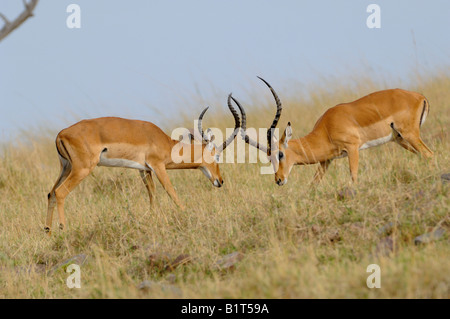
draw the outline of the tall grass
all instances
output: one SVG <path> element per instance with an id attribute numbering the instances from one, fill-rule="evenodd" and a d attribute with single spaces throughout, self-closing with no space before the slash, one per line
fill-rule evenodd
<path id="1" fill-rule="evenodd" d="M 55 230 L 50 238 L 43 233 L 47 202 L 46 197 L 60 170 L 54 143 L 55 132 L 27 132 L 2 146 L 0 164 L 0 298 L 348 298 L 450 298 L 449 185 L 441 183 L 440 174 L 449 172 L 450 77 L 445 70 L 432 76 L 417 76 L 417 80 L 401 87 L 423 93 L 430 101 L 431 111 L 421 131 L 424 141 L 435 153 L 435 158 L 428 162 L 391 143 L 361 152 L 357 196 L 338 201 L 337 191 L 348 184 L 350 178 L 346 159 L 335 160 L 320 186 L 313 187 L 309 184 L 316 170 L 316 166 L 294 167 L 287 185 L 278 188 L 271 175 L 259 175 L 260 164 L 222 164 L 221 169 L 225 184 L 221 189 L 214 188 L 199 171 L 170 171 L 170 178 L 187 210 L 181 213 L 157 182 L 157 204 L 154 210 L 149 209 L 148 197 L 137 172 L 133 170 L 97 168 L 66 200 L 67 229 L 62 232 Z M 280 123 L 282 129 L 289 119 L 294 127 L 294 137 L 299 137 L 311 130 L 314 123 L 327 108 L 400 83 L 387 80 L 377 82 L 362 76 L 343 81 L 325 80 L 320 84 L 277 89 L 285 107 Z M 266 128 L 275 113 L 272 98 L 266 93 L 249 101 L 242 101 L 247 107 L 249 126 Z M 64 260 L 82 253 L 89 257 L 81 267 L 81 289 L 68 289 L 63 266 L 50 275 L 47 271 Z M 381 266 L 381 289 L 370 289 L 366 286 L 367 266 L 374 263 Z M 446 234 L 438 240 L 424 245 L 414 245 L 414 238 L 437 227 L 446 228 Z M 224 112 L 208 116 L 209 125 L 222 128 L 233 126 L 231 115 Z M 172 259 L 182 254 L 191 256 L 191 261 L 172 269 L 164 267 L 164 260 L 155 262 L 155 255 Z M 227 271 L 216 265 L 222 257 L 237 250 L 244 258 Z M 392 250 L 385 254 L 378 250 L 388 235 L 393 241 Z M 138 284 L 149 279 L 156 284 L 150 289 L 139 289 Z M 185 116 L 181 124 L 192 125 L 192 115 Z M 389 222 L 393 226 L 385 233 L 380 229 Z"/>

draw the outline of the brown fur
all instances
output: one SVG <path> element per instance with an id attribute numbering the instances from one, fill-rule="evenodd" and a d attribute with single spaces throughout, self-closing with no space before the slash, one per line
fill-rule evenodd
<path id="1" fill-rule="evenodd" d="M 83 179 L 87 177 L 100 162 L 100 157 L 104 155 L 106 159 L 123 159 L 135 162 L 145 168 L 140 170 L 141 176 L 148 191 L 151 206 L 154 202 L 154 186 L 152 175 L 154 173 L 164 188 L 177 205 L 184 209 L 172 185 L 166 172 L 167 169 L 195 169 L 201 167 L 207 168 L 211 174 L 210 180 L 220 187 L 223 183 L 218 164 L 214 161 L 215 149 L 211 152 L 206 149 L 204 144 L 193 144 L 185 145 L 186 149 L 190 149 L 192 154 L 182 154 L 182 163 L 173 163 L 171 153 L 173 148 L 179 141 L 173 140 L 158 127 L 152 123 L 138 120 L 132 120 L 113 117 L 100 118 L 81 121 L 61 131 L 56 138 L 56 145 L 61 161 L 61 172 L 59 177 L 48 196 L 48 208 L 46 224 L 46 231 L 50 232 L 55 203 L 58 211 L 61 230 L 65 227 L 64 202 L 67 196 Z"/>
<path id="2" fill-rule="evenodd" d="M 429 113 L 429 106 L 424 96 L 418 93 L 399 89 L 393 89 L 372 93 L 353 102 L 340 104 L 327 110 L 316 123 L 311 133 L 304 137 L 299 139 L 288 141 L 288 147 L 283 146 L 286 139 L 286 130 L 279 144 L 279 148 L 273 156 L 277 158 L 279 152 L 284 152 L 286 157 L 278 162 L 278 169 L 275 175 L 275 181 L 279 183 L 286 180 L 293 165 L 321 163 L 321 165 L 315 177 L 316 182 L 320 180 L 324 174 L 332 159 L 342 156 L 348 156 L 352 180 L 356 183 L 357 177 L 360 147 L 368 142 L 385 137 L 392 133 L 394 141 L 404 148 L 412 152 L 421 154 L 426 157 L 433 157 L 433 152 L 421 141 L 419 129 L 423 112 Z"/>

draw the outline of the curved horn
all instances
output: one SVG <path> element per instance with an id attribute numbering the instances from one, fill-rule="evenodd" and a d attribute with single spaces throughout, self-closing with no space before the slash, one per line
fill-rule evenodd
<path id="1" fill-rule="evenodd" d="M 237 134 L 239 130 L 240 126 L 240 121 L 239 116 L 237 112 L 233 107 L 231 103 L 231 94 L 232 96 L 231 92 L 228 97 L 227 103 L 228 107 L 233 115 L 235 122 L 235 127 L 233 132 L 223 143 L 219 148 L 218 151 L 221 152 L 233 141 Z"/>
<path id="2" fill-rule="evenodd" d="M 264 82 L 269 88 L 271 91 L 276 103 L 277 109 L 277 111 L 274 119 L 271 126 L 270 127 L 267 132 L 267 140 L 268 150 L 270 153 L 273 133 L 273 129 L 276 128 L 277 125 L 280 118 L 282 109 L 282 105 L 280 100 L 274 89 L 273 89 L 269 83 L 262 78 L 258 76 L 258 78 Z"/>
<path id="3" fill-rule="evenodd" d="M 247 143 L 252 146 L 257 148 L 262 151 L 267 153 L 267 149 L 266 147 L 261 145 L 256 141 L 252 140 L 246 133 L 246 114 L 244 109 L 238 101 L 230 95 L 229 98 L 231 98 L 236 104 L 240 110 L 242 118 L 241 133 L 242 137 L 246 143 Z"/>
<path id="4" fill-rule="evenodd" d="M 200 133 L 202 137 L 202 139 L 206 142 L 210 142 L 205 138 L 205 134 L 202 128 L 202 120 L 204 115 L 209 108 L 209 106 L 205 108 L 200 115 L 198 121 L 198 130 Z"/>

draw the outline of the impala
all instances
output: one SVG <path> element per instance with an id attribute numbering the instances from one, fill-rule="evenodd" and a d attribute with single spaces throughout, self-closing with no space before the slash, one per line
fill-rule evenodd
<path id="1" fill-rule="evenodd" d="M 216 187 L 221 187 L 223 183 L 218 164 L 220 154 L 234 139 L 240 126 L 240 120 L 238 114 L 232 106 L 229 95 L 228 104 L 235 121 L 235 129 L 231 136 L 218 146 L 213 144 L 214 137 L 209 128 L 205 134 L 202 128 L 202 120 L 207 108 L 201 113 L 198 123 L 198 128 L 204 143 L 187 144 L 170 138 L 157 126 L 149 122 L 112 117 L 108 117 L 85 120 L 79 122 L 61 131 L 56 137 L 56 148 L 59 156 L 61 167 L 60 175 L 48 196 L 48 207 L 45 231 L 50 232 L 52 224 L 53 211 L 56 204 L 59 216 L 60 229 L 64 229 L 65 225 L 64 206 L 65 198 L 81 181 L 89 175 L 96 166 L 118 167 L 138 169 L 148 192 L 151 208 L 154 203 L 155 186 L 153 182 L 152 174 L 153 172 L 171 198 L 180 208 L 184 209 L 167 175 L 167 169 L 200 169 Z M 172 154 L 175 147 L 181 151 L 177 153 L 178 158 L 174 160 Z"/>
<path id="2" fill-rule="evenodd" d="M 275 173 L 275 182 L 281 186 L 287 183 L 288 177 L 294 165 L 301 165 L 319 163 L 320 165 L 314 179 L 315 183 L 320 181 L 334 158 L 348 157 L 351 176 L 354 183 L 357 183 L 359 151 L 393 141 L 407 150 L 428 158 L 432 157 L 433 153 L 425 144 L 420 137 L 420 128 L 429 113 L 429 104 L 426 98 L 421 94 L 400 89 L 392 89 L 375 92 L 352 102 L 337 105 L 327 110 L 318 120 L 309 134 L 299 139 L 292 139 L 292 128 L 289 122 L 279 142 L 274 136 L 274 131 L 281 115 L 282 105 L 274 89 L 264 80 L 260 78 L 270 89 L 275 100 L 277 108 L 276 115 L 267 133 L 267 147 L 249 138 L 246 132 L 246 116 L 244 110 L 237 100 L 232 97 L 233 101 L 238 105 L 242 114 L 242 122 L 241 129 L 243 139 L 249 144 L 266 153 L 274 167 Z"/>

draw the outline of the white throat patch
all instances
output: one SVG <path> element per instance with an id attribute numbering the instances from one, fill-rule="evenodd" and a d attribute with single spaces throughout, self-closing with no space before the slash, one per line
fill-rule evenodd
<path id="1" fill-rule="evenodd" d="M 211 179 L 212 177 L 212 175 L 209 170 L 205 167 L 200 166 L 199 168 L 208 179 Z"/>

